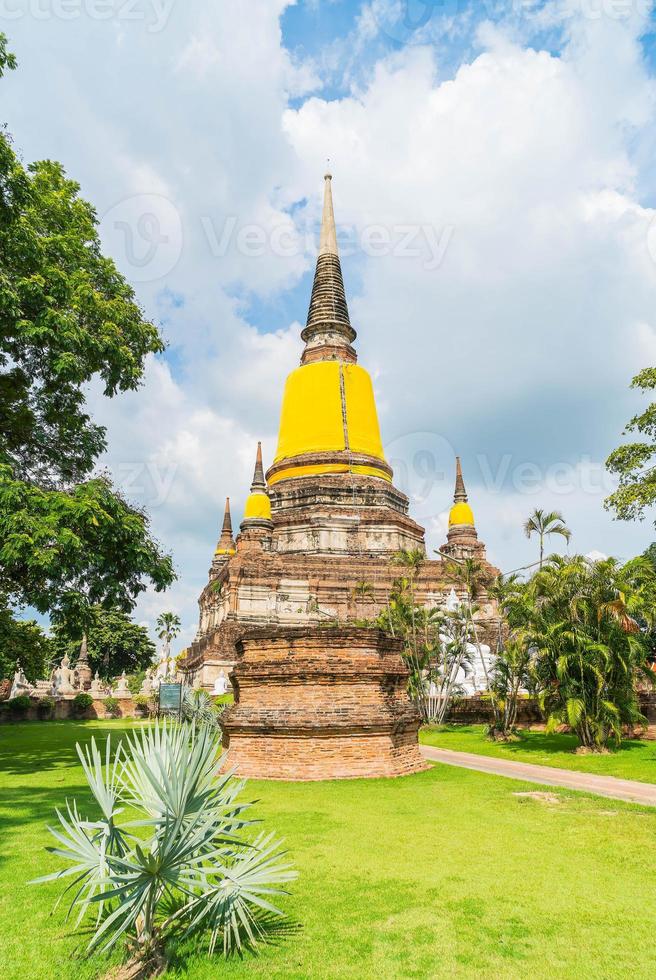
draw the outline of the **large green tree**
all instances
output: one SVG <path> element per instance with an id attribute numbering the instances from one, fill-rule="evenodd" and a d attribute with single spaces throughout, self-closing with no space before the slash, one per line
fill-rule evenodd
<path id="1" fill-rule="evenodd" d="M 30 605 L 56 619 L 82 624 L 95 603 L 129 610 L 150 580 L 159 591 L 173 580 L 172 562 L 151 537 L 147 515 L 129 504 L 113 487 L 108 476 L 94 473 L 96 462 L 105 445 L 105 431 L 87 414 L 84 389 L 92 379 L 99 380 L 107 397 L 139 387 L 147 355 L 164 350 L 156 327 L 145 319 L 129 284 L 101 251 L 94 208 L 80 197 L 78 185 L 67 178 L 61 164 L 46 160 L 23 167 L 6 132 L 0 131 L 0 592 L 11 605 Z M 0 34 L 0 75 L 15 64 Z"/>
<path id="2" fill-rule="evenodd" d="M 156 650 L 146 628 L 133 622 L 127 614 L 117 609 L 108 609 L 96 604 L 90 609 L 87 621 L 87 644 L 89 661 L 93 671 L 97 670 L 103 679 L 110 679 L 119 675 L 124 671 L 130 674 L 141 671 L 152 665 Z M 52 649 L 58 659 L 66 653 L 75 661 L 79 652 L 82 634 L 64 623 L 57 623 L 53 628 Z"/>
<path id="3" fill-rule="evenodd" d="M 33 620 L 16 620 L 9 608 L 0 606 L 0 679 L 13 678 L 17 662 L 19 662 L 29 681 L 33 683 L 38 679 L 47 677 L 53 652 L 51 642 L 37 622 Z"/>
<path id="4" fill-rule="evenodd" d="M 605 501 L 606 508 L 614 512 L 617 518 L 624 520 L 642 519 L 645 510 L 656 503 L 656 403 L 652 402 L 643 412 L 633 417 L 626 425 L 625 432 L 635 434 L 641 437 L 616 448 L 607 459 L 607 469 L 619 477 L 619 486 Z M 646 368 L 633 378 L 631 387 L 647 393 L 656 389 L 656 368 Z"/>

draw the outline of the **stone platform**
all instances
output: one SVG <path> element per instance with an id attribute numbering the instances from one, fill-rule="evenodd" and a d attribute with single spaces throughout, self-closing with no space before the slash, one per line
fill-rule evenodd
<path id="1" fill-rule="evenodd" d="M 255 778 L 298 780 L 400 776 L 427 768 L 419 752 L 417 736 L 420 719 L 406 692 L 408 673 L 401 656 L 401 643 L 376 629 L 348 627 L 307 627 L 297 628 L 276 627 L 253 630 L 237 641 L 238 659 L 230 676 L 236 701 L 221 717 L 228 769 L 234 767 L 239 775 Z"/>

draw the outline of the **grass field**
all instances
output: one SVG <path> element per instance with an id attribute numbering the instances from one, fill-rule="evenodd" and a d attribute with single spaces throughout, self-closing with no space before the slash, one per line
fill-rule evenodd
<path id="1" fill-rule="evenodd" d="M 622 743 L 620 748 L 607 754 L 577 755 L 574 751 L 578 744 L 576 737 L 568 734 L 557 734 L 547 735 L 542 732 L 521 731 L 519 740 L 507 743 L 492 742 L 486 738 L 484 725 L 448 726 L 440 728 L 423 728 L 420 734 L 420 742 L 435 747 L 467 752 L 577 771 L 637 780 L 656 784 L 656 741 L 628 740 Z"/>
<path id="2" fill-rule="evenodd" d="M 446 766 L 434 766 L 430 771 L 397 780 L 348 781 L 313 784 L 251 783 L 247 792 L 260 799 L 258 813 L 284 836 L 300 875 L 285 906 L 299 928 L 259 956 L 226 962 L 207 959 L 199 941 L 177 952 L 167 976 L 207 980 L 216 976 L 266 978 L 524 977 L 529 976 L 644 978 L 655 975 L 653 928 L 656 910 L 653 867 L 656 863 L 656 812 L 579 794 L 553 791 L 553 801 L 517 794 L 536 791 L 536 786 Z M 57 859 L 44 852 L 54 808 L 73 794 L 84 803 L 87 798 L 74 750 L 75 741 L 119 731 L 126 722 L 53 723 L 4 726 L 0 729 L 0 912 L 2 977 L 7 978 L 89 978 L 103 975 L 109 964 L 101 958 L 81 959 L 81 940 L 71 936 L 62 911 L 50 915 L 59 886 L 27 886 L 28 879 L 57 867 Z"/>

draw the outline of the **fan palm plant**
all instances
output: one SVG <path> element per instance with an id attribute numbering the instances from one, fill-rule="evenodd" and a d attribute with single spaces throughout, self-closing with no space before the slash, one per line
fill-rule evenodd
<path id="1" fill-rule="evenodd" d="M 156 626 L 159 628 L 158 637 L 164 640 L 166 656 L 169 657 L 170 653 L 170 647 L 172 640 L 179 634 L 181 627 L 181 621 L 179 616 L 172 612 L 164 612 L 156 619 Z"/>
<path id="2" fill-rule="evenodd" d="M 536 508 L 524 524 L 524 533 L 529 540 L 534 534 L 538 534 L 539 544 L 539 569 L 543 567 L 545 537 L 555 534 L 560 535 L 567 543 L 571 538 L 571 531 L 565 524 L 562 514 L 556 510 L 547 512 Z"/>
<path id="3" fill-rule="evenodd" d="M 50 829 L 57 845 L 48 849 L 67 863 L 67 867 L 37 880 L 73 879 L 64 893 L 71 894 L 70 911 L 77 911 L 77 926 L 93 912 L 93 932 L 87 949 L 108 950 L 125 937 L 146 974 L 161 970 L 165 943 L 199 930 L 207 931 L 210 953 L 220 940 L 225 953 L 254 946 L 265 937 L 270 918 L 283 915 L 273 902 L 286 892 L 284 886 L 295 876 L 273 835 L 244 833 L 255 822 L 246 816 L 249 804 L 237 799 L 244 784 L 223 773 L 216 735 L 208 726 L 180 726 L 165 721 L 148 726 L 119 744 L 113 755 L 108 737 L 103 768 L 102 755 L 94 740 L 78 753 L 92 794 L 101 811 L 98 820 L 85 819 L 74 801 L 67 803 L 66 813 L 58 811 L 59 827 Z M 125 820 L 127 806 L 137 811 L 137 819 Z"/>

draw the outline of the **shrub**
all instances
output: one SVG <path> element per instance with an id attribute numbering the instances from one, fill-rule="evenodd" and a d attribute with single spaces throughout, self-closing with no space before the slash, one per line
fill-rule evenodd
<path id="1" fill-rule="evenodd" d="M 74 697 L 72 702 L 73 714 L 76 717 L 83 717 L 87 712 L 93 703 L 93 697 L 87 693 L 81 692 Z"/>
<path id="2" fill-rule="evenodd" d="M 17 719 L 21 719 L 25 717 L 32 704 L 32 699 L 27 695 L 20 695 L 8 700 L 6 703 L 12 716 Z"/>
<path id="3" fill-rule="evenodd" d="M 133 698 L 134 704 L 137 710 L 142 714 L 150 714 L 151 700 L 148 695 L 136 694 Z"/>
<path id="4" fill-rule="evenodd" d="M 55 703 L 54 698 L 46 696 L 41 698 L 37 702 L 37 714 L 40 720 L 44 720 L 51 719 L 54 713 Z"/>
<path id="5" fill-rule="evenodd" d="M 209 935 L 210 954 L 220 942 L 226 954 L 256 945 L 272 928 L 272 921 L 283 914 L 272 902 L 286 892 L 285 884 L 295 876 L 272 834 L 242 833 L 256 822 L 245 815 L 250 804 L 237 799 L 244 784 L 221 772 L 223 760 L 217 735 L 210 727 L 157 722 L 128 737 L 112 754 L 109 737 L 101 754 L 94 740 L 77 750 L 89 786 L 102 814 L 93 823 L 81 817 L 76 801 L 67 801 L 66 813 L 57 811 L 60 827 L 51 831 L 58 845 L 51 849 L 68 866 L 38 880 L 44 882 L 74 875 L 71 908 L 91 934 L 88 949 L 110 950 L 123 936 L 137 953 L 141 975 L 162 971 L 165 946 L 190 933 Z M 134 835 L 133 809 L 139 810 L 139 836 Z M 125 823 L 126 810 L 132 819 Z"/>
<path id="6" fill-rule="evenodd" d="M 104 699 L 104 706 L 106 713 L 114 717 L 120 717 L 121 713 L 119 701 L 116 697 L 110 696 Z"/>
<path id="7" fill-rule="evenodd" d="M 183 690 L 182 705 L 182 715 L 185 720 L 199 724 L 204 724 L 216 729 L 218 728 L 218 720 L 220 712 L 211 695 L 202 689 L 196 690 L 185 686 Z"/>

